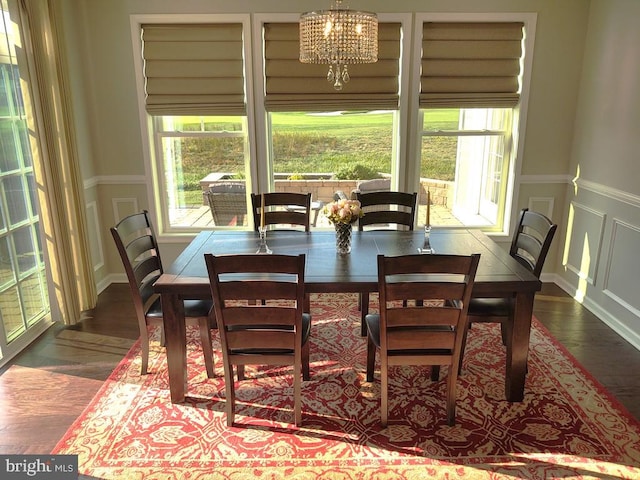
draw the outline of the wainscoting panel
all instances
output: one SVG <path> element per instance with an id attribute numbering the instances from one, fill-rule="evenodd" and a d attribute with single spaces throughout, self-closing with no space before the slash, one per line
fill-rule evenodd
<path id="1" fill-rule="evenodd" d="M 640 255 L 634 254 L 630 255 L 629 252 L 637 252 L 640 241 L 640 226 L 634 226 L 614 218 L 612 225 L 609 254 L 606 262 L 603 286 L 603 293 L 634 313 L 640 316 L 640 299 L 638 292 L 637 278 L 640 271 Z"/>
<path id="2" fill-rule="evenodd" d="M 553 218 L 554 201 L 554 197 L 530 197 L 529 199 L 528 206 L 529 210 L 535 211 L 543 214 L 556 223 Z"/>
<path id="3" fill-rule="evenodd" d="M 112 201 L 114 218 L 116 224 L 122 219 L 129 215 L 139 212 L 138 202 L 137 198 L 113 198 Z"/>
<path id="4" fill-rule="evenodd" d="M 567 230 L 567 236 L 563 258 L 563 264 L 569 270 L 576 274 L 581 279 L 595 286 L 596 276 L 606 217 L 605 213 L 597 211 L 579 203 L 571 202 Z"/>
<path id="5" fill-rule="evenodd" d="M 104 252 L 101 233 L 102 229 L 97 206 L 97 202 L 93 201 L 86 204 L 87 218 L 87 227 L 89 238 L 89 242 L 91 246 L 91 255 L 94 272 L 98 271 L 100 268 L 104 267 Z"/>

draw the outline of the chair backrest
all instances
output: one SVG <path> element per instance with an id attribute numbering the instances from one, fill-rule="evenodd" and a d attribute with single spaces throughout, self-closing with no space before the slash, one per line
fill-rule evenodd
<path id="1" fill-rule="evenodd" d="M 516 230 L 515 230 L 510 249 L 510 255 L 532 271 L 535 276 L 540 277 L 544 263 L 557 227 L 543 214 L 524 208 L 521 212 Z"/>
<path id="2" fill-rule="evenodd" d="M 225 181 L 223 182 L 216 182 L 211 184 L 208 191 L 204 192 L 205 197 L 210 208 L 215 226 L 230 226 L 243 225 L 247 211 L 246 188 L 246 183 L 242 181 Z"/>
<path id="3" fill-rule="evenodd" d="M 417 192 L 411 193 L 392 191 L 379 191 L 377 192 L 363 193 L 357 192 L 356 199 L 360 202 L 364 216 L 359 219 L 358 228 L 361 232 L 366 229 L 363 227 L 377 225 L 379 229 L 384 225 L 394 224 L 397 229 L 413 230 L 414 227 Z"/>
<path id="4" fill-rule="evenodd" d="M 380 344 L 382 354 L 388 356 L 388 365 L 399 364 L 453 365 L 457 370 L 467 318 L 467 311 L 480 255 L 455 255 L 433 254 L 429 255 L 409 255 L 392 257 L 378 256 L 378 286 L 380 298 Z"/>
<path id="5" fill-rule="evenodd" d="M 302 227 L 306 232 L 310 231 L 311 207 L 311 193 L 279 192 L 272 192 L 261 194 L 251 193 L 252 209 L 254 221 L 254 228 L 257 230 L 261 222 L 261 216 L 262 200 L 264 197 L 265 219 L 265 226 L 274 225 L 288 225 L 294 228 L 297 226 Z"/>
<path id="6" fill-rule="evenodd" d="M 300 366 L 302 341 L 302 320 L 304 300 L 304 279 L 305 255 L 220 255 L 204 254 L 209 275 L 225 364 L 225 368 L 240 364 L 294 365 L 294 360 Z"/>
<path id="7" fill-rule="evenodd" d="M 146 311 L 150 304 L 157 296 L 153 289 L 153 285 L 163 271 L 161 259 L 153 226 L 148 211 L 145 210 L 139 213 L 133 214 L 123 219 L 115 226 L 110 229 L 123 264 L 128 280 L 136 313 L 140 322 L 144 322 Z"/>

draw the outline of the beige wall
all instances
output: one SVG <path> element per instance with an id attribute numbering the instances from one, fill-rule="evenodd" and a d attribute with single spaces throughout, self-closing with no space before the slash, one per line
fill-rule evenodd
<path id="1" fill-rule="evenodd" d="M 610 220 L 622 200 L 631 201 L 631 207 L 623 219 L 634 227 L 640 224 L 637 218 L 639 186 L 637 153 L 640 103 L 638 97 L 639 72 L 637 47 L 640 39 L 634 20 L 640 17 L 638 0 L 463 0 L 457 1 L 353 0 L 349 6 L 380 12 L 436 12 L 451 13 L 534 12 L 537 16 L 535 46 L 521 162 L 517 167 L 516 196 L 511 214 L 512 219 L 521 207 L 534 206 L 549 210 L 555 222 L 566 223 L 573 199 L 583 201 L 588 208 L 580 210 L 580 227 L 591 225 L 585 211 L 605 212 L 603 235 L 614 230 Z M 122 273 L 107 228 L 117 220 L 115 211 L 149 207 L 151 178 L 143 160 L 146 147 L 141 130 L 131 40 L 130 15 L 157 13 L 225 13 L 268 12 L 298 13 L 327 6 L 329 2 L 314 0 L 212 2 L 208 0 L 84 0 L 58 0 L 65 31 L 84 176 L 88 197 L 96 199 L 100 217 L 96 222 L 103 236 L 104 264 L 98 271 L 98 280 L 103 286 Z M 593 298 L 593 308 L 613 311 L 609 321 L 640 345 L 639 305 L 630 304 L 627 292 L 620 292 L 625 302 L 614 300 L 597 281 L 586 289 L 585 305 Z M 556 238 L 545 271 L 546 279 L 555 279 L 568 290 L 577 289 L 580 282 L 580 268 L 563 260 L 567 230 L 563 227 Z M 163 251 L 170 262 L 189 239 L 163 239 Z M 576 196 L 571 181 L 579 166 L 581 179 L 586 180 Z M 600 250 L 597 256 L 601 261 L 611 253 Z M 580 197 L 581 193 L 595 191 L 593 195 Z M 571 261 L 576 261 L 576 252 L 570 252 Z M 624 230 L 625 246 L 630 232 Z"/>
<path id="2" fill-rule="evenodd" d="M 580 87 L 570 165 L 571 176 L 576 178 L 575 185 L 569 186 L 564 207 L 560 260 L 556 267 L 558 283 L 572 293 L 622 335 L 640 348 L 640 256 L 637 251 L 640 244 L 640 144 L 640 31 L 636 22 L 640 17 L 640 3 L 636 0 L 592 0 Z"/>

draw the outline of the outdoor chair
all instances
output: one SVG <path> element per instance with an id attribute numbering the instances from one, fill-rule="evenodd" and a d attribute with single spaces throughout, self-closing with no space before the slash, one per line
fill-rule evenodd
<path id="1" fill-rule="evenodd" d="M 532 272 L 535 276 L 539 278 L 557 226 L 550 221 L 545 215 L 524 208 L 521 211 L 518 223 L 513 236 L 509 254 Z M 507 345 L 513 325 L 513 318 L 515 303 L 515 296 L 507 298 L 471 298 L 468 311 L 469 322 L 463 338 L 460 367 L 462 366 L 468 331 L 473 323 L 500 323 L 503 344 Z"/>
<path id="2" fill-rule="evenodd" d="M 448 366 L 446 405 L 448 425 L 455 424 L 456 387 L 463 337 L 467 320 L 467 310 L 480 255 L 447 255 L 441 254 L 423 255 L 418 254 L 392 257 L 378 255 L 378 289 L 380 297 L 380 314 L 368 314 L 365 319 L 368 333 L 366 379 L 371 383 L 374 378 L 375 354 L 377 349 L 380 353 L 381 405 L 381 426 L 387 426 L 389 410 L 389 378 L 391 366 L 417 365 L 432 365 L 431 379 L 437 381 L 441 364 Z"/>
<path id="3" fill-rule="evenodd" d="M 358 181 L 355 189 L 351 191 L 351 198 L 356 200 L 358 193 L 367 193 L 383 191 L 389 191 L 391 188 L 391 178 L 385 177 Z"/>
<path id="4" fill-rule="evenodd" d="M 160 297 L 153 291 L 153 285 L 163 272 L 162 263 L 154 230 L 147 210 L 123 218 L 115 227 L 110 229 L 123 264 L 127 276 L 139 327 L 142 353 L 141 374 L 146 376 L 150 351 L 148 325 L 157 325 L 161 330 L 161 345 L 164 345 L 163 315 Z M 188 325 L 198 324 L 208 378 L 214 377 L 213 353 L 210 328 L 216 328 L 211 300 L 184 300 L 185 321 Z"/>
<path id="5" fill-rule="evenodd" d="M 235 418 L 235 383 L 233 366 L 237 368 L 238 380 L 244 380 L 244 365 L 256 365 L 293 366 L 294 410 L 295 425 L 300 425 L 302 420 L 301 407 L 301 377 L 309 379 L 309 339 L 311 324 L 311 315 L 303 312 L 305 301 L 304 281 L 305 255 L 220 255 L 204 254 L 218 323 L 224 363 L 227 425 L 232 426 Z M 256 300 L 267 300 L 264 304 Z"/>
<path id="6" fill-rule="evenodd" d="M 240 226 L 244 225 L 247 211 L 246 185 L 244 181 L 221 181 L 212 183 L 209 188 L 204 194 L 210 209 L 215 226 Z"/>

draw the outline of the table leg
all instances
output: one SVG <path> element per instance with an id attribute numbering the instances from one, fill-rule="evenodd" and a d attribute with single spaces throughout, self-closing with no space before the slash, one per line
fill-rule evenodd
<path id="1" fill-rule="evenodd" d="M 513 402 L 519 402 L 523 400 L 524 396 L 524 389 L 527 370 L 527 363 L 533 307 L 535 292 L 523 292 L 517 294 L 515 303 L 514 320 L 514 324 L 511 330 L 511 336 L 508 340 L 507 345 L 507 350 L 505 384 L 505 392 L 507 400 Z"/>
<path id="2" fill-rule="evenodd" d="M 163 316 L 166 350 L 168 368 L 169 384 L 172 403 L 180 403 L 184 401 L 187 390 L 187 384 L 186 333 L 184 313 L 184 302 L 176 295 L 166 294 L 162 294 L 161 297 Z"/>

